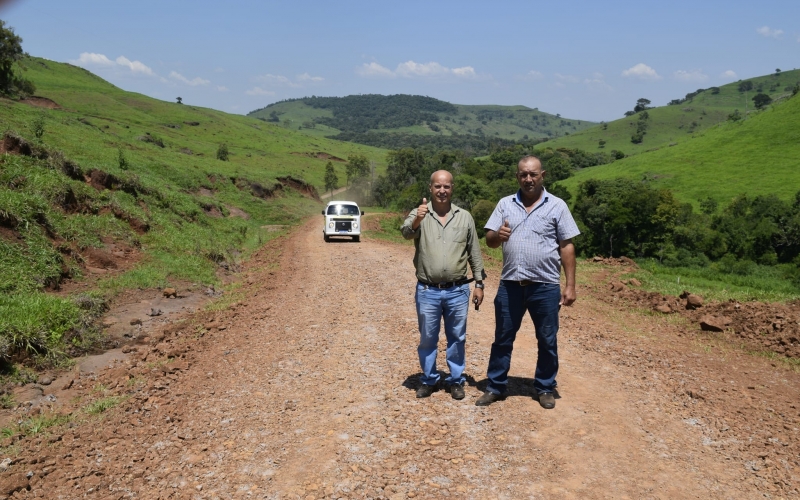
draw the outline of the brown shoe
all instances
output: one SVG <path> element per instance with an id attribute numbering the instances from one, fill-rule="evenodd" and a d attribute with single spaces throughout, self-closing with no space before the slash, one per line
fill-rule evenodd
<path id="1" fill-rule="evenodd" d="M 463 384 L 453 384 L 449 386 L 449 391 L 453 399 L 457 400 L 461 400 L 465 398 L 465 392 Z"/>
<path id="2" fill-rule="evenodd" d="M 497 401 L 505 400 L 505 395 L 496 394 L 489 391 L 485 391 L 484 394 L 477 399 L 475 405 L 478 406 L 487 406 Z"/>
<path id="3" fill-rule="evenodd" d="M 423 384 L 417 389 L 416 394 L 416 398 L 426 398 L 431 396 L 433 392 L 437 389 L 435 385 L 427 385 Z"/>
<path id="4" fill-rule="evenodd" d="M 546 409 L 553 409 L 555 406 L 555 398 L 553 393 L 550 392 L 546 393 L 542 393 L 538 394 L 538 400 L 541 406 Z"/>

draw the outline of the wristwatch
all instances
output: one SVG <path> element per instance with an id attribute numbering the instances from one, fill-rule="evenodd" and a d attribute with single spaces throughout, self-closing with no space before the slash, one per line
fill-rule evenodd
<path id="1" fill-rule="evenodd" d="M 476 282 L 475 287 L 475 288 L 480 289 L 484 289 L 484 283 L 482 282 Z"/>

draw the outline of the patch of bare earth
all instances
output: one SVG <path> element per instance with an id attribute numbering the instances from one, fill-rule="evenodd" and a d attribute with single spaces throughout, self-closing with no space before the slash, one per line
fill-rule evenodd
<path id="1" fill-rule="evenodd" d="M 481 311 L 470 310 L 467 344 L 468 398 L 457 402 L 442 390 L 423 400 L 415 399 L 418 370 L 412 248 L 370 240 L 323 243 L 314 219 L 298 231 L 267 244 L 241 274 L 244 298 L 225 311 L 198 313 L 151 330 L 145 343 L 109 370 L 74 375 L 68 383 L 76 395 L 54 411 L 74 413 L 76 423 L 31 436 L 6 438 L 7 471 L 0 473 L 0 497 L 19 487 L 15 497 L 70 498 L 468 498 L 483 499 L 552 498 L 785 498 L 798 495 L 798 374 L 760 357 L 751 356 L 675 315 L 654 315 L 608 297 L 607 282 L 595 265 L 581 265 L 578 303 L 561 311 L 559 397 L 555 410 L 543 410 L 532 397 L 536 347 L 532 324 L 524 322 L 515 347 L 509 398 L 486 408 L 473 406 L 483 387 L 494 325 L 492 301 L 497 287 L 497 271 L 487 281 L 487 300 Z M 125 398 L 97 418 L 79 412 L 93 400 L 116 395 Z"/>
<path id="2" fill-rule="evenodd" d="M 48 98 L 36 96 L 32 96 L 20 100 L 21 103 L 30 104 L 28 105 L 49 109 L 61 109 L 61 107 L 54 101 Z"/>

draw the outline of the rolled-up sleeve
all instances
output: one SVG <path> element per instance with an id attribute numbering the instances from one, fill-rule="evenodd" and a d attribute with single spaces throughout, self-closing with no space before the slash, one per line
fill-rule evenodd
<path id="1" fill-rule="evenodd" d="M 406 239 L 415 239 L 419 238 L 420 233 L 419 228 L 415 231 L 412 227 L 413 222 L 416 217 L 417 213 L 417 208 L 416 208 L 411 210 L 411 211 L 400 228 L 402 236 Z"/>

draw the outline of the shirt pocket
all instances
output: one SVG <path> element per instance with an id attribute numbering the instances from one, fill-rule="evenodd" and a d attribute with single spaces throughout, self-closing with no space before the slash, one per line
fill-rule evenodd
<path id="1" fill-rule="evenodd" d="M 453 228 L 450 236 L 452 241 L 457 243 L 461 243 L 466 242 L 468 233 L 468 228 Z"/>
<path id="2" fill-rule="evenodd" d="M 545 218 L 535 217 L 530 222 L 529 226 L 532 231 L 540 235 L 546 235 L 554 233 L 554 225 L 553 221 Z"/>

